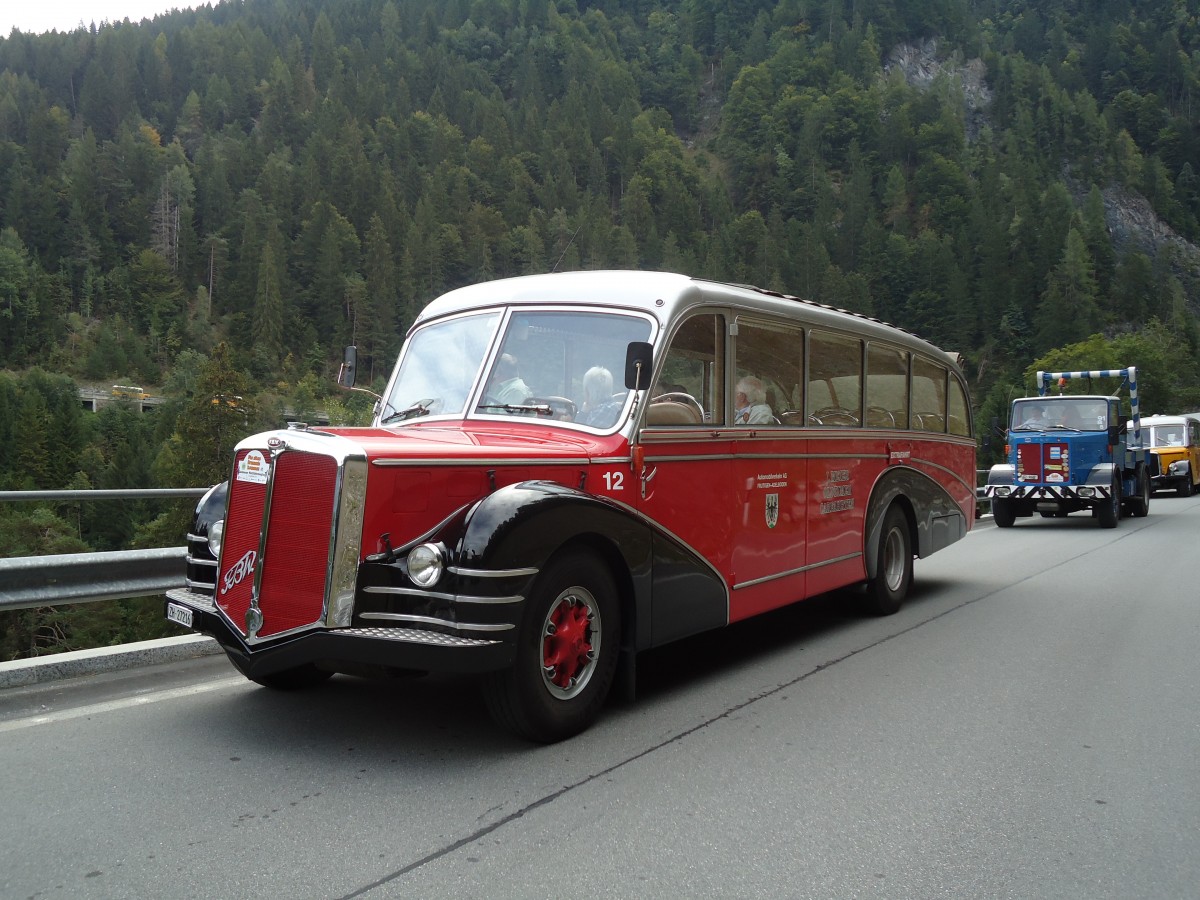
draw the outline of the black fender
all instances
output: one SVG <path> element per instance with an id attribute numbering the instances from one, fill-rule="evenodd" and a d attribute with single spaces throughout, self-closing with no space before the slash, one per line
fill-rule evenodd
<path id="1" fill-rule="evenodd" d="M 194 511 L 192 533 L 198 535 L 207 535 L 210 527 L 213 523 L 224 518 L 226 513 L 229 485 L 228 480 L 212 486 L 199 500 Z"/>
<path id="2" fill-rule="evenodd" d="M 1101 462 L 1093 466 L 1089 472 L 1084 484 L 1091 486 L 1108 487 L 1112 484 L 1115 469 L 1117 469 L 1117 465 L 1113 462 Z"/>
<path id="3" fill-rule="evenodd" d="M 875 578 L 884 516 L 893 502 L 898 502 L 909 521 L 910 532 L 915 536 L 914 551 L 921 559 L 964 537 L 967 531 L 966 517 L 953 497 L 938 482 L 909 465 L 887 468 L 880 476 L 873 487 L 864 526 L 864 549 L 867 579 Z"/>
<path id="4" fill-rule="evenodd" d="M 553 482 L 534 481 L 505 486 L 482 499 L 466 514 L 461 537 L 452 551 L 455 566 L 467 569 L 506 570 L 544 567 L 547 561 L 568 544 L 584 544 L 606 560 L 616 579 L 626 623 L 623 642 L 627 650 L 640 650 L 728 623 L 727 589 L 706 561 L 620 503 Z"/>

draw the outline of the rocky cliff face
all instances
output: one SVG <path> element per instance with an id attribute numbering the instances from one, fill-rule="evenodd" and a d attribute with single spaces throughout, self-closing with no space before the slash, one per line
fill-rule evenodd
<path id="1" fill-rule="evenodd" d="M 1106 222 L 1117 252 L 1139 251 L 1152 258 L 1169 249 L 1173 253 L 1172 268 L 1187 285 L 1200 284 L 1200 247 L 1184 239 L 1158 218 L 1149 202 L 1141 195 L 1120 185 L 1110 184 L 1102 190 Z M 986 82 L 986 67 L 980 58 L 964 61 L 957 54 L 941 55 L 936 37 L 921 42 L 897 46 L 889 54 L 884 66 L 885 76 L 894 70 L 902 73 L 906 83 L 923 90 L 928 90 L 939 76 L 950 76 L 962 92 L 966 139 L 970 142 L 977 140 L 984 126 L 988 124 L 988 110 L 992 96 Z M 1080 204 L 1090 187 L 1080 184 L 1068 177 L 1067 184 Z"/>

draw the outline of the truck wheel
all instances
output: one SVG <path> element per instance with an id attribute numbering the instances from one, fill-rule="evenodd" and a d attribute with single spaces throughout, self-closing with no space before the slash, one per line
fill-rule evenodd
<path id="1" fill-rule="evenodd" d="M 608 569 L 593 556 L 577 551 L 556 557 L 541 574 L 530 597 L 518 638 L 513 667 L 484 680 L 484 697 L 492 717 L 501 726 L 528 740 L 545 743 L 556 742 L 583 731 L 594 721 L 606 699 L 614 677 L 620 640 L 620 614 L 615 587 Z"/>
<path id="2" fill-rule="evenodd" d="M 1111 489 L 1111 497 L 1098 510 L 1099 525 L 1103 528 L 1116 528 L 1119 520 L 1121 508 L 1121 481 L 1119 473 L 1115 473 L 1113 478 Z"/>
<path id="3" fill-rule="evenodd" d="M 263 686 L 278 690 L 298 690 L 314 687 L 328 680 L 334 674 L 330 671 L 319 669 L 314 665 L 310 663 L 276 672 L 263 676 L 252 677 L 251 680 Z"/>
<path id="4" fill-rule="evenodd" d="M 992 499 L 992 513 L 995 523 L 998 527 L 1005 528 L 1011 527 L 1015 522 L 1016 514 L 1011 502 L 1006 500 Z"/>
<path id="5" fill-rule="evenodd" d="M 876 559 L 875 576 L 867 582 L 864 606 L 867 611 L 876 615 L 890 615 L 899 609 L 911 586 L 913 577 L 913 563 L 911 537 L 905 515 L 896 505 L 892 505 L 885 515 Z"/>
<path id="6" fill-rule="evenodd" d="M 1138 473 L 1138 495 L 1129 501 L 1129 512 L 1134 517 L 1144 517 L 1148 515 L 1150 500 L 1150 481 L 1146 468 L 1139 468 Z"/>

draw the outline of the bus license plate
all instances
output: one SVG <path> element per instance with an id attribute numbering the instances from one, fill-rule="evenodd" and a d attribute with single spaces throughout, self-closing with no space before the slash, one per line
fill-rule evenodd
<path id="1" fill-rule="evenodd" d="M 190 628 L 193 626 L 193 611 L 189 608 L 172 603 L 167 603 L 166 618 L 169 620 Z"/>

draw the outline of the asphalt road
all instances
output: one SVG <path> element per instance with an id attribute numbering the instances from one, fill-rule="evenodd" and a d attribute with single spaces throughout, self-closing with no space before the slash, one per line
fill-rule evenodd
<path id="1" fill-rule="evenodd" d="M 900 614 L 879 620 L 855 615 L 848 594 L 833 594 L 641 657 L 637 702 L 615 706 L 585 735 L 550 748 L 524 744 L 493 727 L 470 681 L 446 677 L 376 684 L 342 676 L 307 694 L 280 694 L 249 684 L 220 656 L 0 691 L 0 898 L 671 897 L 936 897 L 1193 898 L 1200 882 L 1200 709 L 1195 698 L 1200 642 L 1197 547 L 1200 500 L 1156 495 L 1149 516 L 1103 531 L 1087 517 L 1023 520 L 1007 531 L 984 524 L 956 546 L 916 564 L 917 589 Z"/>

